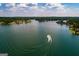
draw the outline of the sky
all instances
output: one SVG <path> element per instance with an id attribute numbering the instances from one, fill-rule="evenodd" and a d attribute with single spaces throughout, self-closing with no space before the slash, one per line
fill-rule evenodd
<path id="1" fill-rule="evenodd" d="M 19 16 L 23 17 L 21 16 L 25 17 L 38 16 L 77 16 L 78 18 L 79 14 L 79 3 L 0 3 L 0 17 L 12 17 Z"/>

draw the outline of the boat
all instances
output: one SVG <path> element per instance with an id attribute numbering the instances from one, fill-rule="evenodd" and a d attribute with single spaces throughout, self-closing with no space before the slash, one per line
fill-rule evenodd
<path id="1" fill-rule="evenodd" d="M 48 42 L 52 42 L 52 38 L 50 34 L 47 35 L 48 41 Z"/>

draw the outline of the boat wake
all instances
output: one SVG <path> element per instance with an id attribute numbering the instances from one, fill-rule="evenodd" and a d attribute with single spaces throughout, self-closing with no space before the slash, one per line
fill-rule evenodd
<path id="1" fill-rule="evenodd" d="M 47 36 L 48 42 L 52 42 L 52 38 L 51 35 L 48 34 Z"/>
<path id="2" fill-rule="evenodd" d="M 45 56 L 48 55 L 51 48 L 52 42 L 52 38 L 50 34 L 47 34 L 47 50 L 45 54 L 44 53 Z"/>

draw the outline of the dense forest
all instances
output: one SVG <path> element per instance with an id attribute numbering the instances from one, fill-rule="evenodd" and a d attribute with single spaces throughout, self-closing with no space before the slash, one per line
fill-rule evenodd
<path id="1" fill-rule="evenodd" d="M 46 21 L 55 20 L 68 20 L 70 18 L 77 18 L 78 20 L 78 17 L 0 17 L 0 22 L 4 22 L 8 23 L 18 20 L 29 20 L 31 19 L 34 20 L 32 19 L 37 20 L 40 22 L 42 22 L 46 20 Z"/>
<path id="2" fill-rule="evenodd" d="M 24 20 L 27 24 L 28 20 L 30 20 L 32 19 L 33 21 L 33 19 L 39 21 L 40 22 L 53 20 L 66 20 L 68 18 L 66 17 L 0 17 L 0 23 L 3 24 L 9 24 L 13 22 L 16 22 L 14 23 L 19 24 L 19 21 L 23 22 Z M 29 22 L 30 22 L 31 21 L 29 21 Z"/>

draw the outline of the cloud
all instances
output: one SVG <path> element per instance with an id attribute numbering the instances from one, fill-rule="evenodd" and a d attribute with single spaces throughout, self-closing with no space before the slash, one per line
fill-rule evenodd
<path id="1" fill-rule="evenodd" d="M 17 4 L 16 7 L 29 7 L 24 3 L 19 3 L 21 4 Z"/>
<path id="2" fill-rule="evenodd" d="M 2 6 L 1 2 L 0 5 L 1 6 Z"/>
<path id="3" fill-rule="evenodd" d="M 73 8 L 75 9 L 65 6 L 64 4 L 58 3 L 6 3 L 5 5 L 7 8 L 6 7 L 4 12 L 0 11 L 2 13 L 1 16 L 3 13 L 3 17 L 4 15 L 7 16 L 70 16 L 74 15 L 78 16 L 78 14 L 79 10 L 78 12 L 79 8 Z M 1 4 L 1 6 L 2 6 L 2 5 Z M 73 12 L 74 11 L 76 12 Z"/>
<path id="4" fill-rule="evenodd" d="M 16 4 L 14 3 L 6 3 L 5 6 L 8 7 L 15 7 Z"/>

